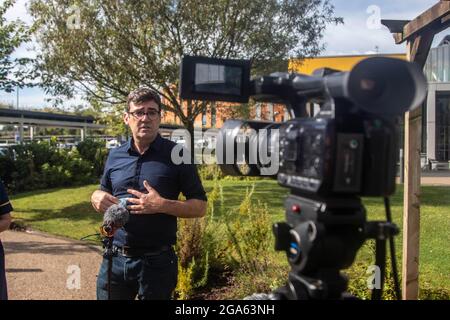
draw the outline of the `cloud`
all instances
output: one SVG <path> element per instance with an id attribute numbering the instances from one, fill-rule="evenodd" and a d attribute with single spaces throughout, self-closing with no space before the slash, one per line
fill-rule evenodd
<path id="1" fill-rule="evenodd" d="M 394 53 L 406 52 L 406 44 L 396 45 L 391 34 L 387 28 L 383 26 L 378 25 L 373 21 L 381 19 L 413 19 L 427 9 L 437 3 L 436 0 L 423 0 L 369 1 L 365 0 L 359 1 L 337 0 L 333 2 L 335 9 L 335 15 L 344 17 L 344 24 L 337 26 L 329 26 L 324 33 L 323 43 L 326 45 L 326 49 L 321 55 L 339 55 L 362 54 L 367 52 Z M 437 45 L 440 41 L 447 33 L 445 31 L 436 36 L 433 46 Z"/>
<path id="2" fill-rule="evenodd" d="M 26 6 L 29 1 L 25 0 L 18 0 L 14 5 L 14 6 L 7 11 L 5 15 L 6 20 L 8 21 L 12 21 L 18 19 L 19 19 L 29 25 L 32 23 L 32 19 L 30 15 L 27 12 Z"/>

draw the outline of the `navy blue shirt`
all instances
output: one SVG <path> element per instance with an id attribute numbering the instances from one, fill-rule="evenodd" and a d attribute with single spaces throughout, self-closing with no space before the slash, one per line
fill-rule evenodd
<path id="1" fill-rule="evenodd" d="M 194 164 L 183 164 L 175 165 L 171 159 L 171 153 L 176 143 L 161 137 L 159 133 L 146 152 L 141 156 L 134 148 L 132 139 L 118 148 L 111 150 L 107 160 L 100 188 L 118 198 L 130 198 L 135 196 L 127 193 L 127 189 L 133 189 L 144 193 L 148 193 L 143 184 L 145 179 L 163 198 L 177 200 L 181 192 L 188 199 L 208 200 Z M 165 245 L 172 245 L 176 243 L 177 217 L 167 214 L 157 213 L 155 214 L 132 214 L 127 224 L 121 229 L 117 231 L 114 237 L 114 244 L 119 246 L 140 247 L 159 247 Z"/>
<path id="2" fill-rule="evenodd" d="M 2 215 L 10 213 L 13 209 L 3 184 L 0 180 L 0 215 Z"/>

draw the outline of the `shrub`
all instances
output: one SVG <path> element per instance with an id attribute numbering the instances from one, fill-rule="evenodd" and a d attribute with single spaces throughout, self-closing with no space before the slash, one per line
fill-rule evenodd
<path id="1" fill-rule="evenodd" d="M 247 189 L 245 197 L 238 208 L 224 214 L 225 221 L 228 233 L 228 238 L 231 249 L 229 253 L 230 257 L 240 269 L 251 274 L 259 274 L 268 268 L 269 255 L 268 250 L 272 245 L 271 227 L 269 210 L 266 205 L 260 202 L 254 203 L 252 197 L 254 190 L 254 184 L 250 190 Z"/>
<path id="2" fill-rule="evenodd" d="M 103 142 L 90 139 L 85 139 L 87 140 L 81 142 L 77 145 L 77 149 L 82 159 L 90 162 L 93 166 L 93 171 L 96 177 L 100 177 L 102 175 L 105 162 L 108 154 L 108 150 Z"/>
<path id="3" fill-rule="evenodd" d="M 177 252 L 179 260 L 179 278 L 176 290 L 177 295 L 179 299 L 189 299 L 195 289 L 205 286 L 208 278 L 209 265 L 208 252 L 205 246 L 204 238 L 205 234 L 207 220 L 204 216 L 203 218 L 191 219 L 181 219 L 179 222 L 177 245 Z"/>
<path id="4" fill-rule="evenodd" d="M 216 177 L 212 190 L 208 195 L 208 202 L 207 213 L 205 217 L 198 219 L 181 219 L 179 222 L 177 245 L 177 251 L 179 259 L 179 264 L 178 268 L 179 272 L 178 282 L 176 290 L 177 297 L 180 299 L 188 299 L 199 289 L 207 285 L 209 278 L 211 267 L 219 272 L 223 271 L 225 262 L 223 258 L 225 249 L 224 245 L 225 231 L 222 225 L 214 221 L 215 212 L 219 210 L 218 206 L 221 195 L 221 186 L 220 182 Z"/>
<path id="5" fill-rule="evenodd" d="M 369 281 L 373 271 L 369 269 L 370 263 L 364 262 L 357 258 L 350 268 L 347 271 L 347 276 L 349 279 L 348 292 L 360 299 L 368 300 L 371 299 L 372 290 L 369 289 L 368 282 Z M 383 300 L 396 300 L 395 287 L 392 272 L 391 261 L 390 257 L 386 256 L 385 278 L 383 288 Z M 362 246 L 367 248 L 367 251 L 362 248 L 358 251 L 360 252 L 368 251 L 374 260 L 375 254 L 375 241 L 369 240 Z M 401 281 L 401 276 L 399 273 L 399 281 Z"/>
<path id="6" fill-rule="evenodd" d="M 50 188 L 60 186 L 65 186 L 70 184 L 71 178 L 71 172 L 65 170 L 62 165 L 56 166 L 45 163 L 42 167 L 42 172 L 41 176 L 42 180 L 42 187 Z"/>
<path id="7" fill-rule="evenodd" d="M 207 180 L 223 179 L 224 175 L 218 165 L 214 164 L 210 164 L 212 165 L 199 165 L 198 168 L 198 172 L 200 177 L 202 181 Z"/>
<path id="8" fill-rule="evenodd" d="M 9 149 L 5 154 L 0 156 L 0 176 L 11 192 L 18 192 L 37 189 L 85 184 L 97 181 L 103 170 L 104 161 L 108 150 L 96 142 L 90 142 L 82 143 L 79 149 L 66 150 L 57 148 L 56 139 L 49 141 L 44 141 L 34 142 L 27 144 L 17 145 Z"/>

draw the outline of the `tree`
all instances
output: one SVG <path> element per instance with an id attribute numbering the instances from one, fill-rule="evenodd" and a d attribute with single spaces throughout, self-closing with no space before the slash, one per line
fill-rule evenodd
<path id="1" fill-rule="evenodd" d="M 18 86 L 22 87 L 28 75 L 30 75 L 22 68 L 32 59 L 22 58 L 13 58 L 11 57 L 14 51 L 23 43 L 29 40 L 29 32 L 24 23 L 18 20 L 11 22 L 7 22 L 5 16 L 6 11 L 14 5 L 15 1 L 13 0 L 8 0 L 0 2 L 0 89 L 9 92 L 13 91 L 17 85 Z"/>
<path id="2" fill-rule="evenodd" d="M 209 106 L 204 102 L 186 101 L 184 106 L 178 99 L 179 64 L 183 54 L 228 58 L 244 58 L 252 60 L 255 73 L 273 71 L 290 56 L 315 56 L 322 48 L 320 40 L 327 23 L 338 23 L 342 20 L 333 16 L 333 6 L 326 0 L 154 0 L 139 1 L 118 0 L 33 0 L 30 7 L 30 13 L 34 19 L 37 38 L 41 45 L 37 67 L 42 73 L 43 84 L 48 93 L 61 97 L 70 97 L 77 90 L 83 92 L 88 100 L 123 106 L 129 91 L 143 85 L 156 89 L 165 99 L 164 109 L 177 115 L 188 130 L 192 132 L 195 119 Z"/>

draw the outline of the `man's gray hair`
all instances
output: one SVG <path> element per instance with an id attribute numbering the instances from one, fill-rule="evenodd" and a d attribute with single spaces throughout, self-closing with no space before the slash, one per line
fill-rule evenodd
<path id="1" fill-rule="evenodd" d="M 153 101 L 158 104 L 159 110 L 160 112 L 161 110 L 161 99 L 159 93 L 147 87 L 140 87 L 130 92 L 127 98 L 127 109 L 129 112 L 131 101 L 135 104 L 140 104 L 149 101 Z"/>

